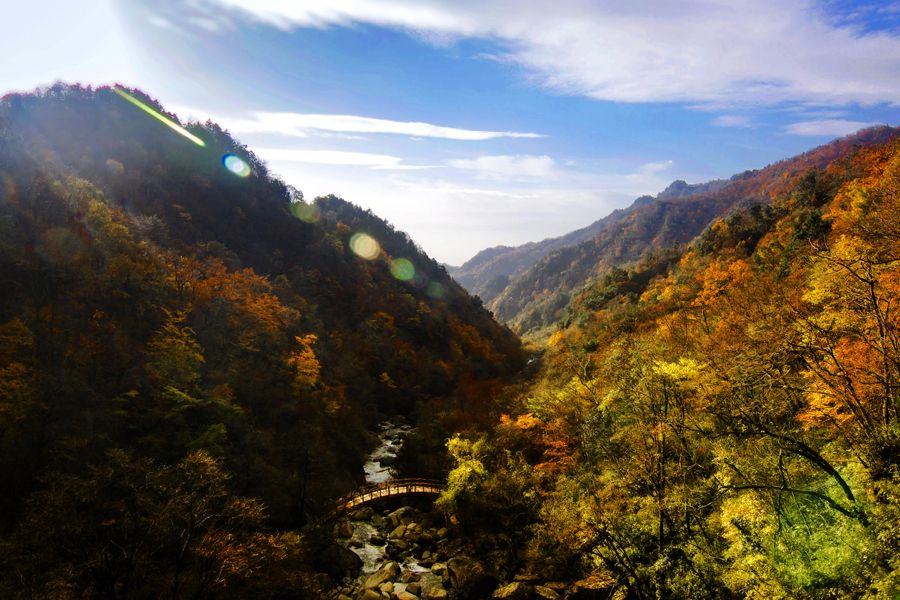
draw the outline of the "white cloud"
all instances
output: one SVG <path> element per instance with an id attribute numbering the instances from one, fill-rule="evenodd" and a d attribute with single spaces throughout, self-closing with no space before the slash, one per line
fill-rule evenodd
<path id="1" fill-rule="evenodd" d="M 729 114 L 725 115 L 722 115 L 712 120 L 712 124 L 719 127 L 724 127 L 747 128 L 752 127 L 752 122 L 749 117 L 742 115 L 736 115 Z"/>
<path id="2" fill-rule="evenodd" d="M 426 40 L 472 37 L 493 39 L 503 48 L 492 56 L 522 66 L 534 82 L 558 92 L 624 102 L 677 101 L 728 106 L 791 101 L 821 102 L 830 104 L 900 102 L 900 37 L 893 32 L 869 31 L 851 23 L 842 24 L 813 0 L 756 0 L 738 3 L 724 0 L 637 0 L 626 2 L 596 2 L 577 0 L 556 5 L 549 12 L 544 0 L 417 0 L 332 0 L 327 3 L 272 0 L 205 0 L 215 12 L 225 6 L 238 13 L 281 28 L 347 26 L 363 23 L 406 30 Z"/>
<path id="3" fill-rule="evenodd" d="M 674 161 L 663 160 L 637 165 L 620 162 L 583 164 L 578 171 L 567 170 L 558 178 L 508 178 L 478 177 L 478 171 L 448 168 L 425 171 L 380 171 L 354 166 L 283 161 L 269 162 L 269 168 L 303 191 L 307 198 L 335 194 L 372 211 L 407 233 L 434 258 L 453 264 L 460 264 L 484 248 L 500 244 L 517 245 L 563 234 L 582 227 L 604 216 L 614 209 L 626 206 L 641 194 L 657 194 L 673 180 Z M 265 150 L 254 149 L 261 157 L 268 158 Z"/>
<path id="4" fill-rule="evenodd" d="M 254 153 L 265 161 L 290 162 L 325 165 L 336 165 L 359 166 L 384 169 L 401 167 L 402 159 L 395 156 L 372 153 L 326 150 L 281 149 L 275 148 L 254 148 Z"/>
<path id="5" fill-rule="evenodd" d="M 472 159 L 458 159 L 450 160 L 446 163 L 453 168 L 475 171 L 479 177 L 492 179 L 503 178 L 535 177 L 542 178 L 553 177 L 555 173 L 555 162 L 551 157 L 544 155 L 540 156 L 518 155 L 494 155 L 490 156 L 482 156 Z"/>
<path id="6" fill-rule="evenodd" d="M 843 136 L 848 135 L 866 127 L 876 125 L 876 123 L 836 119 L 824 119 L 822 120 L 813 120 L 798 122 L 786 126 L 785 130 L 791 134 L 803 136 Z"/>
<path id="7" fill-rule="evenodd" d="M 666 160 L 664 161 L 646 163 L 640 166 L 638 170 L 638 175 L 652 175 L 670 170 L 674 165 L 674 160 Z"/>
<path id="8" fill-rule="evenodd" d="M 511 138 L 540 138 L 541 134 L 524 132 L 482 131 L 441 126 L 423 122 L 407 122 L 351 115 L 309 114 L 286 112 L 254 112 L 251 119 L 228 120 L 228 127 L 232 133 L 280 133 L 304 138 L 312 131 L 370 134 L 394 134 L 425 138 L 437 138 L 467 141 L 481 141 L 504 137 Z"/>

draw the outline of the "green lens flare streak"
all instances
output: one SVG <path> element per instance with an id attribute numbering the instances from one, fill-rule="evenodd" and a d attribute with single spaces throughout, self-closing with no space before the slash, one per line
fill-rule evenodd
<path id="1" fill-rule="evenodd" d="M 158 120 L 178 133 L 200 146 L 205 148 L 205 142 L 156 110 L 133 96 L 122 89 L 116 87 L 112 89 L 118 95 Z"/>

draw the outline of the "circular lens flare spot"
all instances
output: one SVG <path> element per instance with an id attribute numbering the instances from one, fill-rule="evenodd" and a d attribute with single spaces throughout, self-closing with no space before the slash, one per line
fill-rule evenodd
<path id="1" fill-rule="evenodd" d="M 317 205 L 302 202 L 295 202 L 290 205 L 290 210 L 293 215 L 299 219 L 308 223 L 316 223 L 320 220 L 321 212 Z"/>
<path id="2" fill-rule="evenodd" d="M 393 276 L 397 279 L 403 281 L 410 281 L 415 275 L 415 268 L 412 263 L 412 262 L 405 258 L 399 258 L 391 261 L 390 269 Z"/>
<path id="3" fill-rule="evenodd" d="M 222 163 L 225 167 L 227 169 L 234 174 L 240 177 L 246 177 L 251 174 L 251 170 L 248 164 L 243 160 L 237 156 L 231 153 L 228 153 L 222 156 Z"/>
<path id="4" fill-rule="evenodd" d="M 441 299 L 445 296 L 445 291 L 444 287 L 441 283 L 432 281 L 428 284 L 427 291 L 429 296 L 435 299 Z"/>
<path id="5" fill-rule="evenodd" d="M 378 256 L 381 250 L 377 241 L 372 237 L 364 233 L 355 233 L 350 239 L 349 245 L 352 251 L 357 255 L 366 260 L 373 260 Z"/>

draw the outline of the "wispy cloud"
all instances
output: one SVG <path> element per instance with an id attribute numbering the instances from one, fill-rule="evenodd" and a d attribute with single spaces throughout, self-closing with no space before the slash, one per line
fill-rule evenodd
<path id="1" fill-rule="evenodd" d="M 546 178 L 555 176 L 555 162 L 551 157 L 544 155 L 540 156 L 518 155 L 494 155 L 490 156 L 480 156 L 473 159 L 458 159 L 447 161 L 448 165 L 455 168 L 475 171 L 478 177 L 490 179 L 507 178 Z"/>
<path id="2" fill-rule="evenodd" d="M 671 101 L 727 105 L 738 105 L 800 101 L 840 104 L 900 103 L 900 38 L 895 30 L 868 30 L 835 18 L 836 6 L 812 1 L 756 0 L 738 3 L 715 0 L 687 0 L 674 4 L 668 0 L 636 0 L 632 2 L 571 2 L 547 12 L 545 2 L 537 0 L 500 0 L 492 2 L 460 2 L 456 0 L 334 0 L 328 3 L 269 0 L 204 0 L 214 12 L 225 6 L 232 12 L 287 30 L 298 27 L 351 26 L 362 23 L 410 31 L 421 39 L 484 38 L 496 41 L 501 47 L 492 56 L 522 66 L 533 82 L 559 92 L 605 100 L 629 102 Z"/>
<path id="3" fill-rule="evenodd" d="M 498 138 L 539 138 L 544 136 L 536 133 L 474 130 L 442 126 L 424 122 L 400 121 L 352 115 L 320 114 L 310 114 L 287 112 L 253 112 L 252 118 L 229 120 L 228 127 L 234 133 L 280 133 L 304 138 L 315 131 L 366 134 L 391 134 L 425 138 L 437 138 L 466 141 L 480 141 Z"/>
<path id="4" fill-rule="evenodd" d="M 725 114 L 715 118 L 712 122 L 713 126 L 723 127 L 744 128 L 748 128 L 752 127 L 752 122 L 749 117 L 742 115 Z"/>
<path id="5" fill-rule="evenodd" d="M 268 161 L 279 161 L 311 164 L 357 166 L 386 169 L 393 168 L 401 168 L 402 158 L 383 154 L 332 150 L 311 150 L 267 148 L 257 148 L 253 151 L 262 159 Z"/>
<path id="6" fill-rule="evenodd" d="M 627 206 L 641 194 L 656 194 L 672 182 L 675 163 L 669 159 L 640 164 L 595 162 L 576 171 L 563 168 L 562 161 L 555 161 L 560 176 L 552 178 L 482 177 L 475 170 L 450 168 L 421 171 L 394 170 L 385 172 L 350 166 L 327 166 L 281 161 L 269 166 L 303 190 L 307 197 L 336 194 L 373 211 L 416 239 L 437 259 L 459 265 L 483 248 L 500 244 L 516 245 L 566 233 L 592 222 L 616 208 Z M 256 150 L 265 158 L 266 150 Z M 474 157 L 468 167 L 477 164 Z M 424 205 L 428 210 L 416 210 Z"/>
<path id="7" fill-rule="evenodd" d="M 785 130 L 791 134 L 803 136 L 843 136 L 848 135 L 866 127 L 876 125 L 876 123 L 850 120 L 832 119 L 825 119 L 821 120 L 811 120 L 794 123 L 786 126 Z"/>

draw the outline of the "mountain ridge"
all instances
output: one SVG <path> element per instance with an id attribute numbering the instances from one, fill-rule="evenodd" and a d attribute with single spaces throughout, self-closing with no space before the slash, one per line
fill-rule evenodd
<path id="1" fill-rule="evenodd" d="M 591 235 L 575 244 L 553 248 L 526 267 L 520 268 L 511 275 L 494 276 L 493 287 L 485 285 L 484 277 L 476 281 L 465 274 L 458 280 L 464 285 L 472 285 L 472 291 L 485 290 L 490 299 L 486 303 L 498 319 L 510 325 L 520 334 L 533 332 L 554 323 L 562 314 L 571 292 L 609 268 L 633 264 L 647 254 L 663 252 L 673 245 L 685 244 L 698 235 L 715 220 L 744 204 L 765 203 L 805 174 L 825 169 L 830 162 L 847 157 L 855 148 L 883 143 L 900 135 L 900 129 L 885 126 L 864 129 L 761 169 L 744 171 L 729 178 L 695 186 L 676 181 L 654 198 L 643 196 L 626 209 L 621 209 L 585 228 L 567 235 L 583 232 L 596 226 Z M 515 255 L 515 249 L 481 264 L 482 273 L 505 256 Z M 552 241 L 567 239 L 563 236 Z"/>

